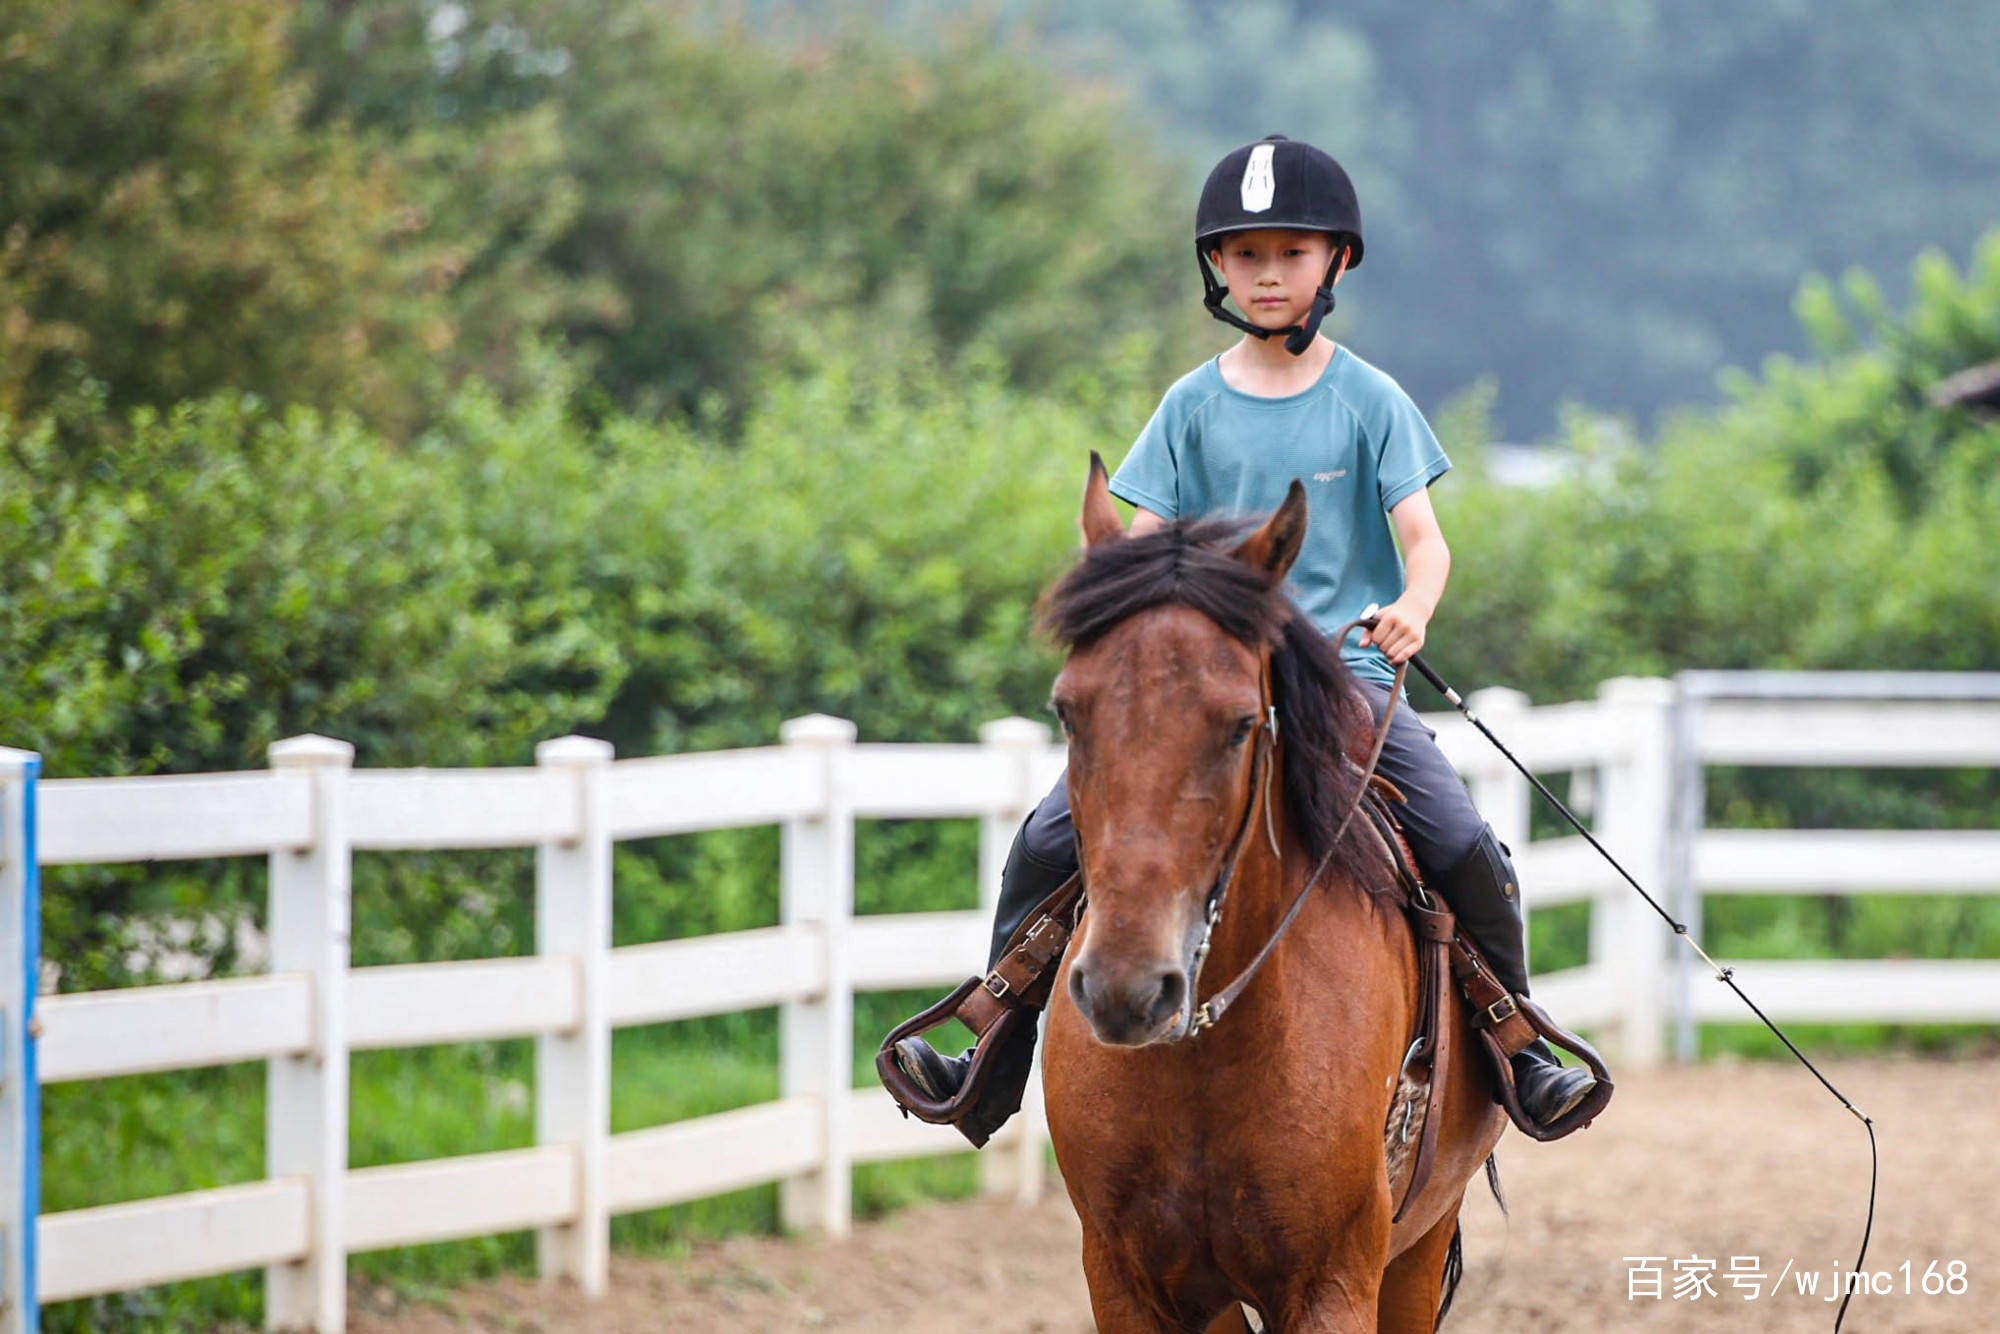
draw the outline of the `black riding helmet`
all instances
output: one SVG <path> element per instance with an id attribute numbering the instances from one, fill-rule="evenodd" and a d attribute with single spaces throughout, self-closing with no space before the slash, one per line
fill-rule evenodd
<path id="1" fill-rule="evenodd" d="M 1227 154 L 1210 173 L 1200 195 L 1195 224 L 1195 249 L 1204 284 L 1204 303 L 1211 315 L 1261 339 L 1285 332 L 1287 351 L 1300 356 L 1310 347 L 1323 318 L 1334 307 L 1333 282 L 1344 249 L 1349 270 L 1358 267 L 1364 254 L 1357 194 L 1346 172 L 1332 156 L 1309 144 L 1275 133 Z M 1307 230 L 1331 233 L 1333 250 L 1329 265 L 1304 324 L 1266 331 L 1221 306 L 1228 290 L 1211 268 L 1206 253 L 1224 233 L 1265 228 Z"/>

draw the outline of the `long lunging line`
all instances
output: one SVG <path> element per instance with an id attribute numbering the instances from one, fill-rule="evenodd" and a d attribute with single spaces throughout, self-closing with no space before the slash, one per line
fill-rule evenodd
<path id="1" fill-rule="evenodd" d="M 1879 1159 L 1872 1119 L 1848 1099 L 1750 998 L 1735 981 L 1733 969 L 1717 964 L 1695 939 L 1686 924 L 1677 920 L 1627 871 L 1569 809 L 1501 742 L 1447 682 L 1415 653 L 1407 661 L 1510 762 L 1645 902 L 1714 970 L 1714 978 L 1730 988 L 1814 1076 L 1867 1130 L 1871 1153 L 1871 1175 L 1868 1207 L 1862 1242 L 1852 1270 L 1860 1273 L 1872 1231 L 1878 1180 Z M 1854 1289 L 1850 1286 L 1837 1311 L 1834 1332 L 1838 1334 Z"/>

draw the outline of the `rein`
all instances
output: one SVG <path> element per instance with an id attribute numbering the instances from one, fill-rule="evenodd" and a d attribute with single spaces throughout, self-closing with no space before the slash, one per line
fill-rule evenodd
<path id="1" fill-rule="evenodd" d="M 1291 927 L 1331 861 L 1347 829 L 1362 806 L 1385 745 L 1389 726 L 1405 684 L 1408 662 L 1398 664 L 1388 702 L 1354 796 L 1329 842 L 1327 851 L 1290 904 L 1276 928 L 1250 963 L 1232 980 L 1208 1000 L 1192 1007 L 1176 1040 L 1193 1036 L 1215 1025 L 1239 997 Z M 1260 729 L 1251 778 L 1250 797 L 1241 823 L 1209 896 L 1203 935 L 1196 952 L 1189 988 L 1190 998 L 1198 993 L 1200 975 L 1258 805 L 1263 804 L 1266 832 L 1275 856 L 1282 857 L 1277 847 L 1270 798 L 1270 782 L 1278 733 L 1276 708 L 1271 696 L 1269 660 L 1265 657 L 1260 684 L 1266 720 Z M 1353 630 L 1373 620 L 1365 616 L 1346 623 L 1330 639 L 1337 648 Z"/>

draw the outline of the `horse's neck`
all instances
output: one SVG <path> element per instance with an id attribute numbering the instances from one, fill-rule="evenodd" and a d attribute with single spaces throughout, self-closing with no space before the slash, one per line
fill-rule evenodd
<path id="1" fill-rule="evenodd" d="M 1197 1002 L 1210 998 L 1229 985 L 1257 958 L 1316 869 L 1321 872 L 1285 937 L 1244 990 L 1230 1014 L 1245 1010 L 1244 1021 L 1260 1028 L 1285 1027 L 1304 1017 L 1294 1007 L 1286 977 L 1295 967 L 1361 973 L 1370 969 L 1367 943 L 1394 926 L 1352 884 L 1355 875 L 1368 873 L 1335 855 L 1322 868 L 1291 833 L 1280 785 L 1273 784 L 1272 837 L 1266 833 L 1261 812 L 1252 838 L 1247 841 L 1199 983 Z M 1330 956 L 1329 939 L 1339 942 L 1340 958 Z"/>

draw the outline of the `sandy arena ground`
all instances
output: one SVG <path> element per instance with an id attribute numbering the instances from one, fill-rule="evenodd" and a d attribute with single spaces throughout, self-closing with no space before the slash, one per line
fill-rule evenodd
<path id="1" fill-rule="evenodd" d="M 1702 1334 L 1832 1330 L 1831 1269 L 1852 1266 L 1866 1207 L 1868 1152 L 1865 1130 L 1799 1065 L 1721 1063 L 1622 1079 L 1612 1107 L 1595 1126 L 1565 1141 L 1541 1146 L 1510 1130 L 1498 1154 L 1512 1219 L 1503 1218 L 1480 1180 L 1465 1208 L 1466 1273 L 1445 1330 L 1457 1334 L 1638 1331 Z M 379 1294 L 356 1293 L 350 1330 L 363 1334 L 731 1334 L 808 1330 L 845 1334 L 977 1330 L 984 1334 L 1085 1334 L 1093 1328 L 1077 1256 L 1078 1223 L 1059 1192 L 1032 1210 L 984 1202 L 915 1209 L 861 1229 L 845 1244 L 746 1237 L 704 1246 L 685 1261 L 614 1260 L 611 1296 L 591 1304 L 569 1289 L 513 1279 L 462 1291 L 448 1304 L 381 1311 Z M 1888 1059 L 1822 1065 L 1830 1078 L 1875 1119 L 1881 1154 L 1880 1198 L 1865 1269 L 1891 1272 L 1895 1295 L 1855 1297 L 1844 1328 L 1857 1334 L 2000 1331 L 2000 1061 L 1949 1063 Z M 1674 1260 L 1715 1259 L 1714 1295 L 1674 1298 Z M 1664 1297 L 1628 1297 L 1629 1256 L 1664 1256 Z M 1926 1296 L 1920 1290 L 1927 1265 L 1964 1261 L 1965 1294 Z M 1754 1299 L 1729 1281 L 1731 1257 L 1755 1257 L 1764 1280 Z M 1819 1271 L 1820 1298 L 1800 1296 L 1793 1285 L 1800 1271 Z M 1790 1262 L 1782 1294 L 1767 1289 Z M 1916 1292 L 1902 1296 L 1906 1260 Z M 1004 1250 L 988 1238 L 1014 1237 Z"/>

